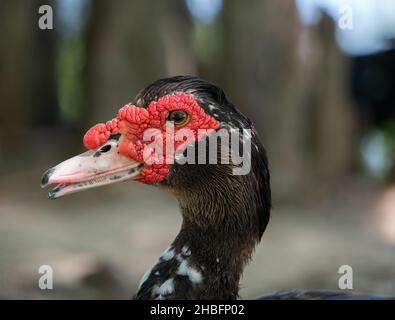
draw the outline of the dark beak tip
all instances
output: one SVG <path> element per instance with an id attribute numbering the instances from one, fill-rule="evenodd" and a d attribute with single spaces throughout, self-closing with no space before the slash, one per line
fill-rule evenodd
<path id="1" fill-rule="evenodd" d="M 43 188 L 47 186 L 50 178 L 52 175 L 55 169 L 53 168 L 51 168 L 44 172 L 44 173 L 41 180 L 41 188 Z"/>
<path id="2" fill-rule="evenodd" d="M 56 193 L 51 191 L 48 193 L 48 199 L 52 200 L 56 198 L 55 197 Z"/>

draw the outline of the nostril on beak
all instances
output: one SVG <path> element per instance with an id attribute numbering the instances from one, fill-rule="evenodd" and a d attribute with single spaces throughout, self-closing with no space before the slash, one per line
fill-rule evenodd
<path id="1" fill-rule="evenodd" d="M 41 187 L 43 188 L 47 186 L 48 184 L 48 182 L 53 173 L 55 169 L 56 168 L 51 168 L 44 172 L 44 173 L 41 180 Z"/>

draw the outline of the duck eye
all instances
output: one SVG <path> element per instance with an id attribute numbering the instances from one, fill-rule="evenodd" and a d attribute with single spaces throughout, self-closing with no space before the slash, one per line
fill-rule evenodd
<path id="1" fill-rule="evenodd" d="M 190 117 L 188 113 L 182 110 L 175 110 L 170 112 L 167 118 L 168 121 L 173 121 L 175 126 L 178 127 L 180 127 L 186 124 L 190 119 Z"/>

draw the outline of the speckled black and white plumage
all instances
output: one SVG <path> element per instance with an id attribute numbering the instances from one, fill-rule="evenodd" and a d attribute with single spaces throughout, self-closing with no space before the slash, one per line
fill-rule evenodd
<path id="1" fill-rule="evenodd" d="M 203 284 L 203 275 L 205 271 L 204 266 L 196 265 L 193 260 L 192 253 L 188 247 L 184 246 L 180 251 L 170 246 L 161 256 L 151 269 L 148 270 L 141 280 L 138 290 L 135 296 L 136 299 L 179 299 L 196 299 L 195 294 Z"/>

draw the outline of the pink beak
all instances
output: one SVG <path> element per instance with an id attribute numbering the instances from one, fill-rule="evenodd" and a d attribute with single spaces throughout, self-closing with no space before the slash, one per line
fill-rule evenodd
<path id="1" fill-rule="evenodd" d="M 50 199 L 57 198 L 69 194 L 92 188 L 111 184 L 127 180 L 135 180 L 139 178 L 139 173 L 143 166 L 143 164 L 123 155 L 118 152 L 118 137 L 111 138 L 105 144 L 94 150 L 90 150 L 86 152 L 71 158 L 46 171 L 42 177 L 41 186 L 45 187 L 50 184 L 57 183 L 58 185 L 48 193 Z"/>

